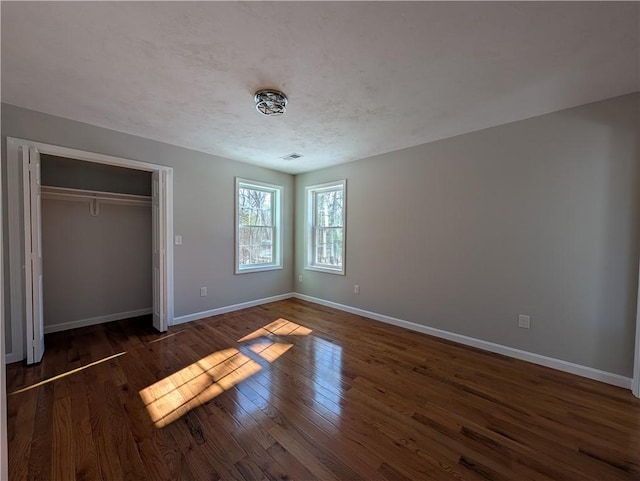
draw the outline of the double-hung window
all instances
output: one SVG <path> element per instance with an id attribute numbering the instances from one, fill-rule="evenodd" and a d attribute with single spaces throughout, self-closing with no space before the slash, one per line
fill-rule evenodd
<path id="1" fill-rule="evenodd" d="M 236 178 L 236 255 L 235 270 L 236 274 L 282 268 L 281 241 L 281 203 L 282 187 L 255 181 Z"/>
<path id="2" fill-rule="evenodd" d="M 306 238 L 307 253 L 306 260 L 306 268 L 344 275 L 346 192 L 346 180 L 306 187 L 306 223 L 307 227 Z"/>

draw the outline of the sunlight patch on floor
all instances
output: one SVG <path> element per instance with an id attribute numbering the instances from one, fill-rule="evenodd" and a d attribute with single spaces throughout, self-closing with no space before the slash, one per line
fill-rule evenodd
<path id="1" fill-rule="evenodd" d="M 191 410 L 205 403 L 261 370 L 260 365 L 234 348 L 230 348 L 213 353 L 157 382 L 140 391 L 139 393 L 156 427 L 164 427 L 182 416 Z"/>
<path id="2" fill-rule="evenodd" d="M 104 358 L 90 363 L 84 366 L 77 368 L 71 370 L 52 377 L 29 386 L 12 392 L 7 395 L 9 396 L 21 393 L 41 386 L 45 384 L 49 383 L 91 367 L 116 358 L 128 353 L 125 351 Z"/>
<path id="3" fill-rule="evenodd" d="M 262 369 L 258 363 L 234 347 L 215 352 L 143 389 L 139 393 L 156 427 L 163 427 L 171 423 L 193 409 L 209 401 Z M 282 318 L 274 321 L 238 340 L 240 343 L 248 341 L 259 340 L 248 346 L 249 356 L 252 352 L 271 364 L 292 348 L 294 344 L 271 341 L 271 336 L 305 336 L 310 334 L 313 330 Z M 175 334 L 169 334 L 160 340 Z"/>
<path id="4" fill-rule="evenodd" d="M 260 342 L 253 344 L 249 347 L 250 350 L 264 359 L 269 362 L 273 362 L 281 356 L 288 350 L 293 347 L 293 344 L 287 344 L 268 341 Z"/>
<path id="5" fill-rule="evenodd" d="M 282 318 L 280 318 L 258 329 L 238 340 L 238 342 L 243 342 L 259 338 L 260 337 L 268 337 L 273 335 L 282 336 L 304 336 L 308 335 L 313 331 L 310 329 Z"/>
<path id="6" fill-rule="evenodd" d="M 184 329 L 179 331 L 165 335 L 161 337 L 151 341 L 149 341 L 149 344 L 152 344 L 161 341 L 165 340 L 174 336 L 181 333 L 187 331 Z"/>

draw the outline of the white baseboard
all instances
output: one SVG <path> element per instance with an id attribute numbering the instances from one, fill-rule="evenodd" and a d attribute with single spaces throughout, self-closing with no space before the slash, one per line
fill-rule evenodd
<path id="1" fill-rule="evenodd" d="M 294 297 L 294 293 L 288 293 L 279 295 L 227 306 L 191 314 L 175 317 L 174 317 L 172 325 L 176 325 L 226 313 L 260 305 L 287 299 Z"/>
<path id="2" fill-rule="evenodd" d="M 146 308 L 137 310 L 129 311 L 96 317 L 52 325 L 45 325 L 44 330 L 45 334 L 57 332 L 76 328 L 83 327 L 114 321 L 150 314 L 152 313 L 152 308 Z"/>
<path id="3" fill-rule="evenodd" d="M 551 368 L 631 390 L 632 379 L 616 374 L 529 352 L 498 344 L 446 331 L 399 319 L 369 311 L 298 293 L 293 293 L 293 297 L 333 308 L 379 321 L 466 345 Z"/>
<path id="4" fill-rule="evenodd" d="M 292 297 L 333 308 L 418 332 L 488 351 L 500 354 L 558 370 L 631 390 L 632 378 L 557 359 L 470 337 L 434 328 L 350 306 L 298 293 L 293 292 L 279 295 L 227 306 L 191 314 L 175 317 L 171 325 L 176 325 L 260 305 L 287 299 Z M 55 332 L 80 327 L 149 314 L 152 308 L 139 310 L 59 324 L 45 327 L 45 333 Z M 6 353 L 4 362 L 8 363 L 20 361 L 13 353 Z"/>

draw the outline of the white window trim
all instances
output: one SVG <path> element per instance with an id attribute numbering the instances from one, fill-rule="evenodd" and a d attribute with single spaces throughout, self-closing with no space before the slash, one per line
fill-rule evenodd
<path id="1" fill-rule="evenodd" d="M 305 248 L 306 252 L 305 259 L 305 270 L 323 272 L 338 275 L 345 275 L 347 231 L 347 190 L 346 179 L 308 186 L 305 187 Z M 343 189 L 343 239 L 342 262 L 342 267 L 331 267 L 312 264 L 313 256 L 313 236 L 312 232 L 313 226 L 313 202 L 310 201 L 314 193 L 332 190 L 338 188 Z"/>
<path id="2" fill-rule="evenodd" d="M 282 229 L 282 204 L 283 186 L 237 177 L 235 179 L 235 208 L 234 212 L 235 216 L 234 222 L 235 226 L 234 250 L 235 274 L 241 274 L 277 270 L 283 269 L 282 260 Z M 275 203 L 274 210 L 274 238 L 275 242 L 274 255 L 274 262 L 270 264 L 260 264 L 253 266 L 240 267 L 239 250 L 239 190 L 241 185 L 246 187 L 273 191 Z"/>

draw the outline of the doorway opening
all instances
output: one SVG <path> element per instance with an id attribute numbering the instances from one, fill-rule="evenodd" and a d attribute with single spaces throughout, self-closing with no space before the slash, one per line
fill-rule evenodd
<path id="1" fill-rule="evenodd" d="M 152 185 L 151 172 L 86 162 L 41 153 L 41 199 L 43 303 L 44 334 L 119 320 L 134 318 L 140 323 L 151 325 L 152 303 Z"/>
<path id="2" fill-rule="evenodd" d="M 42 204 L 43 196 L 93 195 L 95 199 L 89 199 L 90 215 L 99 214 L 100 203 L 145 202 L 141 197 L 123 197 L 127 194 L 94 193 L 61 191 L 42 186 L 42 165 L 43 155 L 83 162 L 90 162 L 94 166 L 109 166 L 150 172 L 151 186 L 148 201 L 151 205 L 151 243 L 152 325 L 160 332 L 166 331 L 173 319 L 173 255 L 171 239 L 173 235 L 172 194 L 172 183 L 173 169 L 159 165 L 119 158 L 18 139 L 7 138 L 7 152 L 9 185 L 16 184 L 9 193 L 10 259 L 12 301 L 11 305 L 12 361 L 26 358 L 28 364 L 39 362 L 44 354 L 44 332 L 43 287 Z"/>

